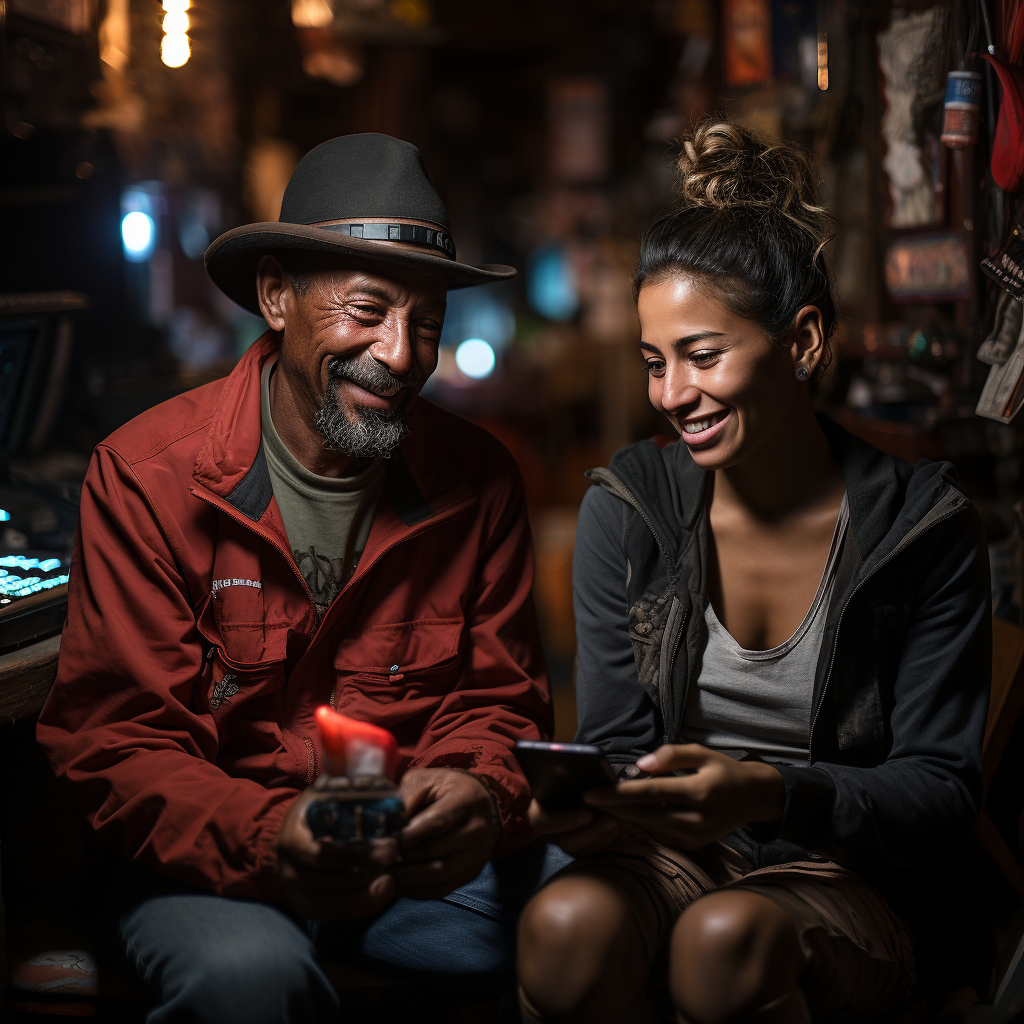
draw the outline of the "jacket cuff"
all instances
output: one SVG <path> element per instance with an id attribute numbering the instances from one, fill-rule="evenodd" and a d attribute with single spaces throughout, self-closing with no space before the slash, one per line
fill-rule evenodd
<path id="1" fill-rule="evenodd" d="M 502 835 L 494 855 L 500 857 L 523 843 L 522 835 L 527 831 L 524 815 L 528 800 L 528 786 L 511 754 L 504 745 L 496 744 L 494 751 L 455 749 L 429 751 L 413 760 L 409 768 L 451 768 L 463 770 L 477 777 L 488 790 L 495 804 L 500 821 Z"/>
<path id="2" fill-rule="evenodd" d="M 773 765 L 782 776 L 785 789 L 782 817 L 776 822 L 754 822 L 748 826 L 751 836 L 759 842 L 769 842 L 776 839 L 782 839 L 808 850 L 822 847 L 831 830 L 832 812 L 836 796 L 835 784 L 830 775 L 823 770 L 811 767 L 796 767 Z"/>
<path id="3" fill-rule="evenodd" d="M 278 836 L 284 819 L 298 795 L 297 793 L 290 799 L 281 800 L 272 806 L 259 822 L 259 831 L 256 838 L 256 847 L 255 883 L 265 899 L 281 903 L 282 897 L 280 886 L 278 852 Z"/>

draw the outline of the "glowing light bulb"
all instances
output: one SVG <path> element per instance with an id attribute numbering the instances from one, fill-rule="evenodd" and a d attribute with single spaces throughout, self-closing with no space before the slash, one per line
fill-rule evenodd
<path id="1" fill-rule="evenodd" d="M 190 8 L 190 0 L 163 0 L 162 6 L 165 12 L 184 12 Z"/>
<path id="2" fill-rule="evenodd" d="M 167 67 L 175 68 L 183 66 L 188 60 L 191 54 L 189 39 L 184 33 L 166 34 L 162 40 L 160 52 L 162 61 Z"/>
<path id="3" fill-rule="evenodd" d="M 488 376 L 495 369 L 496 359 L 494 350 L 487 341 L 477 338 L 464 340 L 458 347 L 455 356 L 456 364 L 460 371 L 467 376 L 474 379 L 482 379 Z"/>
<path id="4" fill-rule="evenodd" d="M 162 23 L 163 32 L 168 35 L 187 33 L 190 23 L 188 14 L 183 11 L 172 11 L 165 14 Z"/>

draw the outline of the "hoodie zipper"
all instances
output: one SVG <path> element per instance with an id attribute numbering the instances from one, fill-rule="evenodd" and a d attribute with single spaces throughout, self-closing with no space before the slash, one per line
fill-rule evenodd
<path id="1" fill-rule="evenodd" d="M 880 570 L 913 543 L 937 525 L 960 513 L 967 504 L 967 498 L 958 493 L 953 498 L 953 507 L 947 511 L 939 514 L 930 521 L 923 521 L 902 540 L 863 577 L 846 599 L 840 612 L 834 635 L 828 668 L 819 698 L 812 717 L 809 735 L 808 765 L 813 764 L 813 751 L 814 731 L 824 700 L 834 664 L 843 617 L 852 600 L 863 586 Z"/>

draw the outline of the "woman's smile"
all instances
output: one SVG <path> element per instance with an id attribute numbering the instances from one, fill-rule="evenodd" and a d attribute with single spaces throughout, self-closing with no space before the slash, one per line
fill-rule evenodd
<path id="1" fill-rule="evenodd" d="M 731 411 L 726 409 L 697 419 L 682 420 L 679 424 L 683 441 L 691 447 L 703 446 L 714 440 L 721 432 Z"/>

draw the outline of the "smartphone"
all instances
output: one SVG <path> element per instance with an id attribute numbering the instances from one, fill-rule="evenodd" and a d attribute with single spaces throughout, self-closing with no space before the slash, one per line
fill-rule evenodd
<path id="1" fill-rule="evenodd" d="M 582 794 L 589 789 L 611 785 L 616 782 L 616 775 L 600 747 L 594 745 L 520 740 L 515 745 L 514 752 L 531 787 L 533 796 L 546 810 L 559 811 L 582 806 Z"/>

